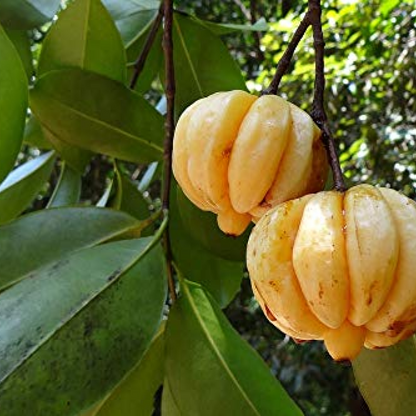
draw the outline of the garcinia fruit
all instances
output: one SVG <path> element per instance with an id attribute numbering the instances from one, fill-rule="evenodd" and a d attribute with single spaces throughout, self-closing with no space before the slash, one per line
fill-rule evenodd
<path id="1" fill-rule="evenodd" d="M 227 92 L 220 92 L 199 100 L 186 109 L 178 121 L 173 144 L 173 171 L 176 179 L 187 197 L 200 209 L 216 213 L 219 227 L 226 233 L 232 235 L 240 235 L 252 220 L 257 220 L 272 207 L 284 201 L 322 190 L 327 174 L 328 167 L 325 150 L 320 138 L 321 132 L 308 114 L 294 105 L 277 96 L 267 95 L 258 97 L 243 91 L 236 90 Z"/>
<path id="2" fill-rule="evenodd" d="M 416 331 L 416 214 L 416 203 L 393 190 L 365 185 L 358 185 L 343 193 L 335 191 L 321 192 L 283 203 L 266 213 L 253 229 L 247 246 L 247 264 L 254 293 L 269 321 L 285 333 L 297 340 L 323 340 L 331 356 L 337 360 L 353 360 L 364 346 L 371 349 L 386 347 L 410 336 Z"/>

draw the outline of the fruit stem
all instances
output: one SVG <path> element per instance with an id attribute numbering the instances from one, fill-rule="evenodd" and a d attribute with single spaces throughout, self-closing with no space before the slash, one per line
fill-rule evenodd
<path id="1" fill-rule="evenodd" d="M 163 6 L 164 8 L 163 1 L 159 8 L 158 13 L 152 25 L 142 50 L 141 50 L 140 54 L 134 64 L 134 71 L 130 83 L 130 88 L 134 89 L 138 80 L 139 76 L 143 70 L 145 63 L 155 39 L 159 28 L 161 24 L 163 16 Z"/>
<path id="2" fill-rule="evenodd" d="M 303 37 L 306 31 L 310 25 L 309 12 L 307 12 L 304 16 L 300 24 L 296 30 L 288 46 L 283 55 L 279 61 L 277 67 L 276 72 L 271 83 L 268 88 L 264 89 L 260 95 L 267 95 L 276 94 L 281 80 L 283 76 L 287 71 L 294 53 L 299 43 Z"/>
<path id="3" fill-rule="evenodd" d="M 163 176 L 162 193 L 162 208 L 165 212 L 169 212 L 169 204 L 171 183 L 172 165 L 172 153 L 174 130 L 175 126 L 174 115 L 175 83 L 175 79 L 173 57 L 173 43 L 172 36 L 173 14 L 173 0 L 163 0 L 164 25 L 163 32 L 163 47 L 165 59 L 165 91 L 167 103 L 167 111 L 165 123 L 165 128 Z M 176 301 L 177 297 L 175 289 L 175 284 L 173 278 L 172 255 L 169 234 L 169 227 L 167 227 L 164 233 L 163 242 L 167 265 L 167 271 L 169 290 L 172 303 Z"/>
<path id="4" fill-rule="evenodd" d="M 333 172 L 334 182 L 335 189 L 343 193 L 346 189 L 344 179 L 337 154 L 334 138 L 331 132 L 324 106 L 325 75 L 324 74 L 324 48 L 325 44 L 323 35 L 321 17 L 321 7 L 320 0 L 308 0 L 308 12 L 309 20 L 313 30 L 313 34 L 315 54 L 315 72 L 314 95 L 313 102 L 312 117 L 323 133 L 322 138 L 326 148 L 330 165 Z"/>

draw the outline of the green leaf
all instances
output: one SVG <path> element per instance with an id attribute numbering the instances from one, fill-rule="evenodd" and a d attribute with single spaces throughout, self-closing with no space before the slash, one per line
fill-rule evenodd
<path id="1" fill-rule="evenodd" d="M 0 185 L 0 224 L 7 222 L 16 217 L 26 209 L 37 195 L 47 181 L 52 171 L 55 160 L 54 152 L 49 152 L 29 161 L 12 171 Z"/>
<path id="2" fill-rule="evenodd" d="M 155 17 L 160 3 L 158 0 L 125 0 L 121 1 L 115 0 L 103 0 L 104 5 L 112 16 L 121 34 L 123 41 L 127 48 L 148 29 Z"/>
<path id="3" fill-rule="evenodd" d="M 31 279 L 26 279 L 0 295 L 0 409 L 9 416 L 32 414 L 53 416 L 67 414 L 77 414 L 90 406 L 111 390 L 140 359 L 148 347 L 160 324 L 166 293 L 166 281 L 164 273 L 163 252 L 159 245 L 151 249 L 155 242 L 155 238 L 144 238 L 110 243 L 76 252 L 55 263 L 36 272 Z"/>
<path id="4" fill-rule="evenodd" d="M 68 67 L 76 67 L 98 73 L 107 77 L 124 83 L 126 79 L 126 58 L 124 48 L 119 34 L 109 13 L 99 0 L 78 0 L 69 4 L 67 8 L 60 13 L 56 22 L 51 28 L 43 43 L 38 66 L 38 77 L 51 70 L 62 69 Z"/>
<path id="5" fill-rule="evenodd" d="M 24 135 L 23 139 L 25 143 L 42 150 L 48 150 L 52 149 L 51 143 L 46 139 L 42 130 L 41 126 L 36 118 L 32 114 L 25 125 Z"/>
<path id="6" fill-rule="evenodd" d="M 239 335 L 230 324 L 215 303 L 199 285 L 186 281 L 181 281 L 182 295 L 170 312 L 166 330 L 166 375 L 174 399 L 182 415 L 210 416 L 215 415 L 237 415 L 242 416 L 265 415 L 299 416 L 303 414 L 286 393 L 259 356 Z"/>
<path id="7" fill-rule="evenodd" d="M 0 70 L 0 143 L 0 182 L 3 180 L 13 167 L 21 146 L 25 121 L 27 106 L 28 87 L 26 74 L 18 53 L 0 25 L 0 54 L 2 62 Z"/>
<path id="8" fill-rule="evenodd" d="M 170 388 L 168 380 L 165 378 L 163 385 L 162 406 L 162 415 L 165 416 L 180 416 L 182 415 L 178 408 L 172 395 L 171 388 Z"/>
<path id="9" fill-rule="evenodd" d="M 267 23 L 264 17 L 260 18 L 256 23 L 252 24 L 240 24 L 220 23 L 216 23 L 209 21 L 203 20 L 193 16 L 192 18 L 198 23 L 204 26 L 210 30 L 216 35 L 220 36 L 232 33 L 238 31 L 267 31 L 269 28 Z"/>
<path id="10" fill-rule="evenodd" d="M 122 235 L 136 229 L 140 224 L 136 219 L 124 213 L 112 210 L 88 207 L 64 208 L 45 210 L 29 214 L 0 227 L 0 262 L 2 269 L 0 276 L 0 291 L 13 284 L 27 277 L 37 270 L 53 262 L 59 261 L 63 256 L 68 255 L 72 252 L 94 246 Z"/>
<path id="11" fill-rule="evenodd" d="M 371 416 L 408 416 L 413 414 L 416 407 L 416 398 L 414 394 L 416 386 L 416 352 L 415 337 L 411 338 L 386 349 L 375 351 L 363 350 L 356 360 L 353 361 L 353 368 L 357 384 L 371 411 Z"/>
<path id="12" fill-rule="evenodd" d="M 94 72 L 124 83 L 126 82 L 126 56 L 120 36 L 109 13 L 99 0 L 77 0 L 69 5 L 66 9 L 59 14 L 57 22 L 51 28 L 43 43 L 39 59 L 38 70 L 39 77 L 48 71 L 62 69 L 68 67 L 76 67 Z M 46 131 L 45 136 L 66 161 L 76 170 L 83 172 L 91 156 L 90 152 L 74 147 L 73 143 L 69 144 L 61 141 L 59 137 Z"/>
<path id="13" fill-rule="evenodd" d="M 246 230 L 242 236 L 236 238 L 225 234 L 218 227 L 216 215 L 212 213 L 203 211 L 199 209 L 189 201 L 180 188 L 176 185 L 176 191 L 178 207 L 184 228 L 194 241 L 213 254 L 226 260 L 245 262 L 245 258 L 247 242 L 251 231 L 252 226 Z"/>
<path id="14" fill-rule="evenodd" d="M 117 181 L 117 192 L 112 206 L 116 209 L 123 211 L 141 220 L 148 218 L 150 214 L 148 205 L 146 201 L 136 185 L 126 175 L 121 173 L 117 166 L 115 170 Z"/>
<path id="15" fill-rule="evenodd" d="M 241 282 L 243 275 L 244 264 L 225 260 L 208 251 L 200 244 L 196 242 L 192 236 L 188 234 L 188 231 L 184 224 L 179 212 L 177 197 L 174 186 L 171 193 L 170 212 L 170 237 L 172 250 L 175 261 L 178 267 L 187 278 L 191 280 L 202 284 L 222 307 L 226 307 L 232 300 L 240 288 Z"/>
<path id="16" fill-rule="evenodd" d="M 27 31 L 21 30 L 5 29 L 5 31 L 10 40 L 11 40 L 19 55 L 29 81 L 34 72 L 32 52 L 31 51 L 31 45 L 29 37 Z"/>
<path id="17" fill-rule="evenodd" d="M 0 23 L 8 27 L 15 29 L 31 29 L 40 26 L 53 18 L 60 4 L 60 0 L 2 0 L 0 4 Z"/>
<path id="18" fill-rule="evenodd" d="M 70 167 L 63 162 L 62 165 L 60 175 L 58 181 L 51 197 L 48 203 L 47 208 L 51 208 L 72 205 L 79 203 L 81 191 L 81 177 L 78 172 L 75 171 Z"/>
<path id="19" fill-rule="evenodd" d="M 160 166 L 161 165 L 157 162 L 152 162 L 146 169 L 146 171 L 139 183 L 139 191 L 142 192 L 146 191 L 155 177 Z"/>
<path id="20" fill-rule="evenodd" d="M 110 394 L 99 407 L 97 412 L 92 414 L 95 416 L 113 416 L 117 415 L 128 416 L 152 416 L 154 408 L 154 396 L 158 388 L 162 385 L 164 374 L 164 331 L 162 330 L 157 335 L 141 360 Z"/>
<path id="21" fill-rule="evenodd" d="M 210 30 L 187 17 L 176 13 L 174 17 L 174 25 L 173 32 L 176 91 L 175 103 L 177 114 L 179 114 L 194 101 L 218 91 L 237 89 L 246 90 L 245 83 L 240 70 L 219 37 L 213 34 Z"/>
<path id="22" fill-rule="evenodd" d="M 163 117 L 144 99 L 118 82 L 97 74 L 77 69 L 68 69 L 49 72 L 38 80 L 30 96 L 31 108 L 42 125 L 64 142 L 121 159 L 138 163 L 148 163 L 162 158 L 163 128 Z"/>

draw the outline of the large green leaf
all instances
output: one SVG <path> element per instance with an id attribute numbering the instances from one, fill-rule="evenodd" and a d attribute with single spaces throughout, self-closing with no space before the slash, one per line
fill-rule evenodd
<path id="1" fill-rule="evenodd" d="M 188 17 L 175 13 L 173 33 L 176 92 L 176 110 L 178 114 L 194 101 L 217 91 L 237 89 L 246 90 L 245 83 L 240 70 L 230 55 L 220 38 L 215 35 L 207 28 Z"/>
<path id="2" fill-rule="evenodd" d="M 63 162 L 59 178 L 52 195 L 48 203 L 47 207 L 49 208 L 72 205 L 79 203 L 81 191 L 81 177 L 79 173 L 75 171 L 69 166 Z"/>
<path id="3" fill-rule="evenodd" d="M 154 396 L 157 390 L 163 384 L 164 370 L 164 333 L 162 329 L 157 335 L 141 360 L 106 399 L 100 404 L 98 408 L 93 414 L 95 416 L 152 416 L 154 409 Z"/>
<path id="4" fill-rule="evenodd" d="M 33 63 L 33 59 L 31 49 L 31 43 L 27 31 L 21 30 L 5 29 L 7 35 L 12 42 L 18 53 L 22 62 L 24 68 L 29 81 L 32 76 L 34 71 Z"/>
<path id="5" fill-rule="evenodd" d="M 30 29 L 39 26 L 53 18 L 60 4 L 60 0 L 2 0 L 0 3 L 0 23 L 8 27 L 16 29 Z"/>
<path id="6" fill-rule="evenodd" d="M 246 247 L 250 233 L 251 227 L 248 228 L 242 236 L 237 237 L 228 236 L 221 231 L 218 226 L 216 215 L 212 213 L 202 211 L 190 202 L 181 190 L 177 185 L 176 189 L 179 212 L 185 229 L 190 236 L 198 243 L 213 254 L 224 259 L 234 261 L 245 261 Z"/>
<path id="7" fill-rule="evenodd" d="M 196 18 L 195 16 L 191 16 L 195 21 L 211 30 L 214 34 L 219 35 L 224 35 L 232 33 L 236 31 L 268 31 L 268 26 L 266 21 L 263 17 L 253 24 L 243 24 L 221 23 L 216 23 Z"/>
<path id="8" fill-rule="evenodd" d="M 165 416 L 180 416 L 182 415 L 180 411 L 179 410 L 171 391 L 168 380 L 165 378 L 163 385 L 162 406 L 162 415 Z"/>
<path id="9" fill-rule="evenodd" d="M 244 264 L 232 261 L 228 261 L 216 255 L 209 251 L 196 241 L 188 232 L 187 228 L 184 224 L 178 209 L 178 202 L 176 196 L 176 190 L 174 186 L 171 193 L 170 214 L 170 237 L 173 254 L 176 263 L 181 271 L 188 279 L 202 284 L 222 307 L 227 306 L 234 297 L 240 288 L 241 281 L 243 277 Z"/>
<path id="10" fill-rule="evenodd" d="M 19 55 L 14 46 L 0 25 L 0 54 L 2 63 L 0 69 L 0 176 L 0 182 L 3 180 L 13 167 L 21 146 L 25 121 L 27 106 L 28 87 L 26 74 Z"/>
<path id="11" fill-rule="evenodd" d="M 64 256 L 76 251 L 97 245 L 135 230 L 139 227 L 140 223 L 134 218 L 124 213 L 108 209 L 102 209 L 89 207 L 65 208 L 45 210 L 29 214 L 0 227 L 0 263 L 2 268 L 0 275 L 0 290 L 29 276 L 35 271 L 53 262 L 57 262 Z"/>
<path id="12" fill-rule="evenodd" d="M 416 339 L 413 337 L 409 339 L 386 349 L 375 351 L 363 350 L 357 359 L 353 361 L 353 368 L 357 384 L 371 411 L 372 416 L 409 416 L 414 414 L 416 407 L 416 397 L 414 393 L 416 388 Z"/>
<path id="13" fill-rule="evenodd" d="M 77 69 L 69 69 L 49 72 L 38 80 L 30 96 L 31 108 L 41 123 L 45 127 L 64 142 L 124 160 L 141 163 L 146 163 L 161 159 L 162 155 L 163 129 L 163 117 L 144 99 L 120 83 L 94 73 Z"/>
<path id="14" fill-rule="evenodd" d="M 0 185 L 0 224 L 7 222 L 14 218 L 26 209 L 37 195 L 47 181 L 52 171 L 55 159 L 54 152 L 49 152 L 29 161 L 12 171 Z"/>
<path id="15" fill-rule="evenodd" d="M 103 0 L 103 3 L 110 13 L 115 21 L 118 28 L 121 34 L 123 41 L 127 48 L 138 38 L 142 35 L 151 24 L 155 17 L 160 3 L 158 0 L 125 0 L 121 1 L 117 0 Z"/>
<path id="16" fill-rule="evenodd" d="M 52 146 L 50 142 L 45 138 L 41 127 L 37 119 L 33 115 L 32 114 L 25 125 L 24 136 L 23 138 L 25 143 L 43 150 L 51 150 Z"/>
<path id="17" fill-rule="evenodd" d="M 9 416 L 34 415 L 74 415 L 87 408 L 112 389 L 137 362 L 146 350 L 159 327 L 166 295 L 166 280 L 164 274 L 163 253 L 159 245 L 151 249 L 155 242 L 155 238 L 145 238 L 110 243 L 76 252 L 57 262 L 36 272 L 31 279 L 25 279 L 0 295 L 0 409 Z"/>
<path id="18" fill-rule="evenodd" d="M 77 0 L 69 5 L 66 9 L 59 14 L 57 22 L 53 25 L 43 43 L 39 59 L 38 70 L 39 76 L 49 71 L 71 67 L 76 67 L 98 73 L 122 83 L 126 82 L 126 58 L 123 44 L 111 17 L 106 9 L 99 0 Z M 68 163 L 77 170 L 83 171 L 90 158 L 89 152 L 74 147 L 74 145 L 63 142 L 59 138 L 46 130 L 45 136 Z"/>
<path id="19" fill-rule="evenodd" d="M 98 73 L 121 82 L 126 82 L 126 58 L 124 48 L 119 34 L 109 13 L 99 0 L 76 0 L 58 15 L 58 19 L 48 33 L 42 45 L 41 53 L 39 57 L 38 70 L 39 76 L 49 71 L 69 67 L 76 67 Z"/>
<path id="20" fill-rule="evenodd" d="M 182 415 L 188 416 L 237 415 L 241 416 L 264 415 L 300 416 L 302 413 L 273 376 L 260 357 L 239 335 L 230 324 L 210 296 L 197 284 L 186 281 L 181 281 L 182 295 L 170 312 L 166 330 L 166 374 L 172 395 Z"/>

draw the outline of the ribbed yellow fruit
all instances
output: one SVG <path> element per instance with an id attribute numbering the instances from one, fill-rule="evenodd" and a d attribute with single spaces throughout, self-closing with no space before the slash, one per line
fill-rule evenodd
<path id="1" fill-rule="evenodd" d="M 416 330 L 416 280 L 414 276 L 416 268 L 416 204 L 408 198 L 391 189 L 374 187 L 369 185 L 358 185 L 343 193 L 335 191 L 321 192 L 283 203 L 266 213 L 253 229 L 247 246 L 247 264 L 254 293 L 269 321 L 288 335 L 298 340 L 323 339 L 331 356 L 337 360 L 353 360 L 364 345 L 368 348 L 380 348 L 389 346 L 412 335 Z"/>
<path id="2" fill-rule="evenodd" d="M 222 231 L 231 235 L 241 235 L 252 220 L 256 220 L 271 208 L 281 202 L 323 189 L 328 169 L 325 150 L 320 138 L 321 132 L 306 112 L 277 96 L 266 95 L 258 97 L 243 91 L 220 92 L 199 100 L 186 109 L 178 121 L 173 144 L 173 174 L 187 197 L 202 210 L 211 211 L 218 215 L 218 224 Z"/>

